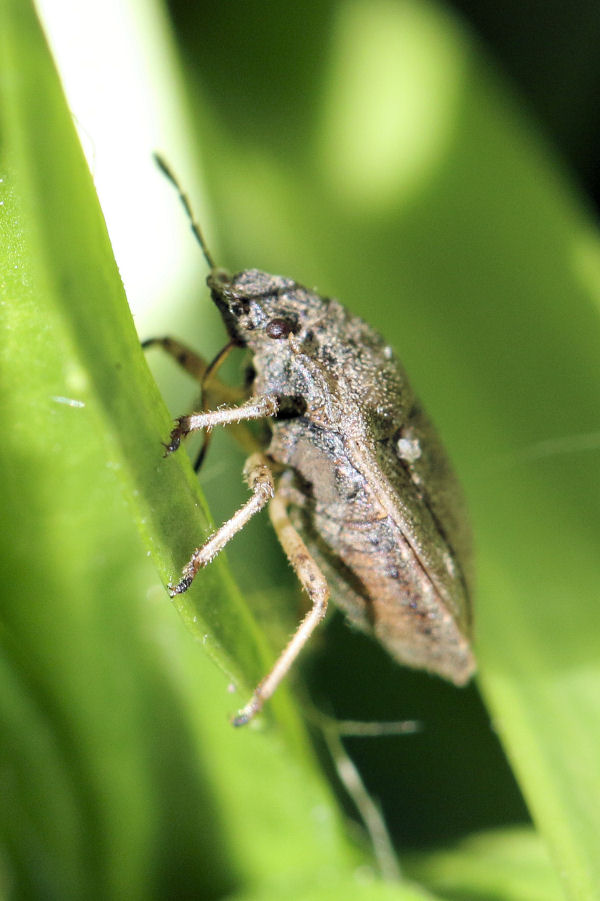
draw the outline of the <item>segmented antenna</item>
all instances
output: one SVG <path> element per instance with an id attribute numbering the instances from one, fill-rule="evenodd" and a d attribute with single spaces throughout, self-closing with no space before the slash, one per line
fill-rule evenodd
<path id="1" fill-rule="evenodd" d="M 175 175 L 163 157 L 154 152 L 153 157 L 158 167 L 175 188 L 188 218 L 193 233 L 201 249 L 205 259 L 210 269 L 215 270 L 216 266 L 208 248 L 201 230 L 195 219 L 188 197 L 183 191 L 181 186 Z"/>

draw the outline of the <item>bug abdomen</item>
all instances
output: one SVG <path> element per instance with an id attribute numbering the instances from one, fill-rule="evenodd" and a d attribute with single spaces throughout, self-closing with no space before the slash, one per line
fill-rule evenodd
<path id="1" fill-rule="evenodd" d="M 300 419 L 276 426 L 269 451 L 282 464 L 292 467 L 300 477 L 307 496 L 305 507 L 294 515 L 294 522 L 325 572 L 332 589 L 332 599 L 360 629 L 373 634 L 398 662 L 434 672 L 460 686 L 467 682 L 475 667 L 464 625 L 458 621 L 457 612 L 464 605 L 459 602 L 463 589 L 459 576 L 440 571 L 444 547 L 441 535 L 429 559 L 419 557 L 419 542 L 399 525 L 400 519 L 386 507 L 387 483 L 382 479 L 376 492 L 367 476 L 371 462 L 364 451 L 362 466 L 355 460 L 342 436 L 331 430 L 318 429 Z M 414 493 L 414 488 L 407 476 L 404 491 Z M 427 508 L 422 507 L 421 518 L 432 518 Z"/>
<path id="2" fill-rule="evenodd" d="M 412 667 L 429 670 L 459 685 L 465 684 L 473 673 L 475 665 L 469 646 L 468 636 L 463 635 L 450 611 L 444 606 L 434 585 L 401 531 L 389 517 L 355 520 L 336 520 L 326 514 L 315 512 L 310 522 L 303 516 L 303 527 L 312 549 L 327 572 L 332 588 L 332 599 L 359 628 L 375 635 L 388 652 L 399 662 Z"/>

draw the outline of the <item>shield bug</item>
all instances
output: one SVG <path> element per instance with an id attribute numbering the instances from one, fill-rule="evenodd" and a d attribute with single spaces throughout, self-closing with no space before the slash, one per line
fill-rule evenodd
<path id="1" fill-rule="evenodd" d="M 252 269 L 230 275 L 215 266 L 185 195 L 164 160 L 156 160 L 177 189 L 210 270 L 207 283 L 230 340 L 211 366 L 172 338 L 152 339 L 144 344 L 160 344 L 188 370 L 206 378 L 233 347 L 250 352 L 249 387 L 237 395 L 213 378 L 211 392 L 219 407 L 179 417 L 166 446 L 167 454 L 176 451 L 186 434 L 232 423 L 251 448 L 254 439 L 244 434 L 244 421 L 266 419 L 271 428 L 264 446 L 255 446 L 243 470 L 252 497 L 194 552 L 176 584 L 168 586 L 172 597 L 187 590 L 195 576 L 255 514 L 267 506 L 277 536 L 312 605 L 272 669 L 233 721 L 234 725 L 245 725 L 271 696 L 325 613 L 330 596 L 357 628 L 374 635 L 397 662 L 433 672 L 460 686 L 468 681 L 476 666 L 471 650 L 470 537 L 461 492 L 438 436 L 415 396 L 399 361 L 380 335 L 364 321 L 348 312 L 338 301 L 323 297 L 287 278 Z"/>

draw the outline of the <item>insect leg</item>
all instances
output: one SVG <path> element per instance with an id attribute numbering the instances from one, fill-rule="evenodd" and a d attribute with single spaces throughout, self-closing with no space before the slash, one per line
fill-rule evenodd
<path id="1" fill-rule="evenodd" d="M 216 374 L 235 346 L 230 340 L 217 354 L 207 366 L 202 381 L 201 404 L 204 413 L 223 401 L 239 400 L 245 395 L 241 389 L 230 389 L 214 378 Z M 211 442 L 212 432 L 208 429 L 204 434 L 201 447 L 194 463 L 194 471 L 198 473 L 203 464 Z M 239 433 L 248 433 L 247 428 L 237 425 L 239 441 Z M 251 453 L 257 450 L 255 441 L 247 452 Z M 214 390 L 211 392 L 211 383 L 214 383 Z M 215 404 L 211 402 L 215 397 Z"/>
<path id="2" fill-rule="evenodd" d="M 207 361 L 201 356 L 185 345 L 172 337 L 167 336 L 159 338 L 150 338 L 143 341 L 141 346 L 144 350 L 154 347 L 159 347 L 175 360 L 178 364 L 182 368 L 197 380 L 202 381 L 205 375 L 208 365 Z"/>
<path id="3" fill-rule="evenodd" d="M 274 416 L 278 409 L 278 402 L 274 394 L 250 397 L 246 402 L 238 406 L 225 407 L 207 412 L 198 412 L 183 416 L 176 420 L 176 425 L 171 434 L 166 450 L 166 456 L 178 449 L 182 438 L 190 433 L 204 429 L 210 429 L 217 425 L 235 423 Z"/>
<path id="4" fill-rule="evenodd" d="M 306 507 L 308 497 L 293 484 L 293 476 L 291 471 L 288 470 L 283 472 L 279 480 L 277 488 L 277 497 L 284 502 L 286 506 L 293 505 L 298 508 L 302 509 Z"/>
<path id="5" fill-rule="evenodd" d="M 196 380 L 202 383 L 204 388 L 209 384 L 211 396 L 215 399 L 216 403 L 230 403 L 240 399 L 243 395 L 243 391 L 239 388 L 226 385 L 213 375 L 217 358 L 209 363 L 200 355 L 183 343 L 169 336 L 159 337 L 150 338 L 143 341 L 141 345 L 144 350 L 154 347 L 159 347 L 172 357 L 179 366 Z M 226 345 L 227 350 L 230 345 Z"/>
<path id="6" fill-rule="evenodd" d="M 214 373 L 226 352 L 230 349 L 230 345 L 226 345 L 219 354 L 209 363 L 201 356 L 176 339 L 167 336 L 160 338 L 151 338 L 142 342 L 142 348 L 159 347 L 169 355 L 190 375 L 202 383 L 202 403 L 205 409 L 215 408 L 222 404 L 230 404 L 238 402 L 248 394 L 243 388 L 229 386 L 216 377 Z M 249 455 L 260 449 L 260 444 L 250 430 L 240 423 L 234 423 L 231 430 L 234 437 Z M 194 463 L 194 470 L 198 472 L 205 458 L 209 442 L 210 432 L 207 432 L 203 443 Z"/>
<path id="7" fill-rule="evenodd" d="M 301 583 L 309 596 L 312 606 L 270 672 L 259 684 L 250 700 L 233 720 L 233 725 L 238 726 L 245 725 L 261 708 L 263 704 L 274 692 L 316 627 L 325 616 L 329 597 L 329 588 L 326 580 L 288 516 L 285 500 L 278 492 L 271 501 L 269 511 L 272 523 L 281 544 Z"/>
<path id="8" fill-rule="evenodd" d="M 179 583 L 167 586 L 171 597 L 182 593 L 188 589 L 198 571 L 207 564 L 217 555 L 236 533 L 244 527 L 251 517 L 263 509 L 274 494 L 273 476 L 266 458 L 263 453 L 255 453 L 249 457 L 244 468 L 244 477 L 252 492 L 250 499 L 228 520 L 207 539 L 205 543 L 196 549 L 182 572 L 182 577 Z"/>

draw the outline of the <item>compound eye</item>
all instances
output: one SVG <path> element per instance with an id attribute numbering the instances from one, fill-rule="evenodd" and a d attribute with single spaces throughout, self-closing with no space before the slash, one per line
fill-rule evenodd
<path id="1" fill-rule="evenodd" d="M 286 339 L 295 329 L 295 324 L 288 320 L 283 318 L 274 318 L 268 322 L 265 330 L 268 336 L 273 339 Z"/>

